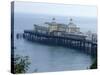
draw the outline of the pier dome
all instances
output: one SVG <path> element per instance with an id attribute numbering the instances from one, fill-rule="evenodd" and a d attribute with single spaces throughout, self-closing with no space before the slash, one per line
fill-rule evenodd
<path id="1" fill-rule="evenodd" d="M 76 27 L 76 26 L 73 22 L 73 21 L 72 17 L 69 21 L 68 27 Z"/>
<path id="2" fill-rule="evenodd" d="M 72 33 L 76 33 L 80 32 L 80 28 L 78 27 L 77 26 L 77 25 L 73 23 L 73 20 L 74 19 L 70 18 L 67 29 L 66 30 L 67 32 Z"/>

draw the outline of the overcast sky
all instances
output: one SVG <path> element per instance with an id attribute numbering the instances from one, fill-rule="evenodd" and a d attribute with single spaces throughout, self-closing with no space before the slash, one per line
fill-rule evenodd
<path id="1" fill-rule="evenodd" d="M 43 3 L 38 3 L 24 2 L 15 2 L 15 13 L 26 13 L 41 14 L 45 14 L 50 15 L 48 14 L 52 15 L 65 16 L 77 16 L 92 17 L 97 17 L 97 8 L 94 6 L 90 6 L 76 5 L 71 5 L 59 4 L 61 5 L 57 4 Z"/>

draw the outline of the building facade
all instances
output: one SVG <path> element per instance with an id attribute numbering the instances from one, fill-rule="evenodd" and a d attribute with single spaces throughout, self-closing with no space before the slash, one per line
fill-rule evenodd
<path id="1" fill-rule="evenodd" d="M 72 19 L 70 19 L 70 21 L 67 27 L 66 28 L 66 32 L 71 33 L 79 33 L 80 32 L 80 28 L 75 25 L 72 21 Z"/>
<path id="2" fill-rule="evenodd" d="M 67 26 L 67 24 L 57 23 L 55 20 L 55 18 L 52 18 L 52 22 L 46 22 L 44 23 L 48 25 L 48 27 L 36 25 L 34 25 L 35 30 L 39 32 L 45 33 L 49 32 L 47 33 L 55 33 L 53 34 L 57 35 L 55 34 L 60 35 L 65 32 L 66 33 L 80 33 L 80 28 L 78 27 L 74 24 L 72 19 L 71 18 L 69 22 Z"/>
<path id="3" fill-rule="evenodd" d="M 62 32 L 66 30 L 66 25 L 64 24 L 56 23 L 55 18 L 54 19 L 53 17 L 52 22 L 46 22 L 44 23 L 50 25 L 48 26 L 49 32 L 53 32 L 56 31 L 57 33 L 57 31 L 61 32 L 62 30 Z"/>
<path id="4" fill-rule="evenodd" d="M 42 26 L 41 26 L 34 24 L 34 31 L 41 33 L 44 33 L 45 34 L 49 32 L 49 31 L 48 27 Z"/>

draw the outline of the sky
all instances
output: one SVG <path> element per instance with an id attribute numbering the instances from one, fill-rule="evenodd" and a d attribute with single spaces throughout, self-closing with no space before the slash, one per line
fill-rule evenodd
<path id="1" fill-rule="evenodd" d="M 47 3 L 35 3 L 31 2 L 33 3 L 29 2 L 20 2 L 16 1 L 15 4 L 14 8 L 15 7 L 14 9 L 15 13 L 23 13 L 38 14 L 44 14 L 51 15 L 66 16 L 75 16 L 90 17 L 97 17 L 97 7 L 95 6 L 89 6 L 85 5 L 87 6 L 83 5 L 69 5 L 65 4 L 67 5 L 63 4 L 59 4 Z"/>

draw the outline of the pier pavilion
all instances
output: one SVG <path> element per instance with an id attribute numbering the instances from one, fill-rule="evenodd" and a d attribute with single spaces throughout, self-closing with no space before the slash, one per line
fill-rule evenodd
<path id="1" fill-rule="evenodd" d="M 92 55 L 97 55 L 97 42 L 92 41 L 96 39 L 96 37 L 93 38 L 93 40 L 87 40 L 86 38 L 87 36 L 81 33 L 83 32 L 80 32 L 80 28 L 78 27 L 74 24 L 72 19 L 70 19 L 70 21 L 68 25 L 66 24 L 61 24 L 56 22 L 54 17 L 52 20 L 52 22 L 45 22 L 45 24 L 48 24 L 48 27 L 36 25 L 35 23 L 34 28 L 34 30 L 25 30 L 23 34 L 23 37 L 28 40 L 35 42 L 37 42 L 45 44 L 53 45 L 64 46 L 69 48 L 73 48 L 84 52 Z"/>

